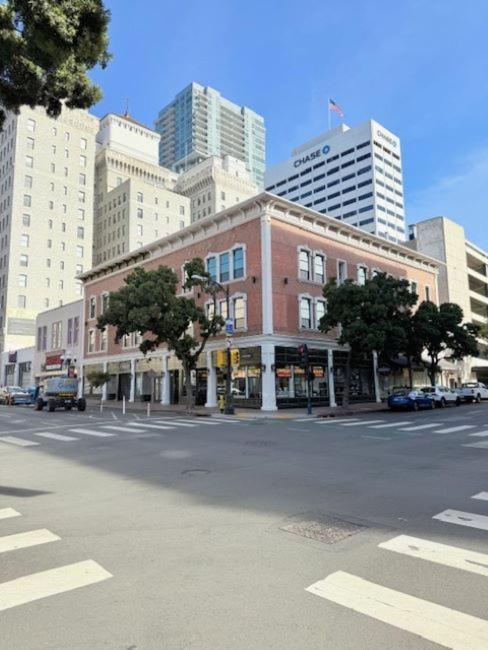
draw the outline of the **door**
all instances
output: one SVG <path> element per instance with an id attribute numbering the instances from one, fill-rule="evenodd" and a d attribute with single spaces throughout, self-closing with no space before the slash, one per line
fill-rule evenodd
<path id="1" fill-rule="evenodd" d="M 130 373 L 119 374 L 118 394 L 117 398 L 121 401 L 124 396 L 127 401 L 130 397 L 130 391 L 131 377 Z"/>

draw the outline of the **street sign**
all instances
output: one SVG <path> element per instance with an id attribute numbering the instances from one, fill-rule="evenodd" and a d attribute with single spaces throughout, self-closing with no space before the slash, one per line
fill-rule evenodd
<path id="1" fill-rule="evenodd" d="M 232 335 L 234 332 L 234 324 L 232 319 L 229 318 L 225 320 L 225 331 L 227 336 L 232 336 Z"/>

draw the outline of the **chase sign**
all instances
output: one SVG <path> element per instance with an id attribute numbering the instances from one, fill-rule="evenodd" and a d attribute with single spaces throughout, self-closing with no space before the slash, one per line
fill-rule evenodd
<path id="1" fill-rule="evenodd" d="M 296 159 L 293 163 L 294 167 L 297 168 L 320 157 L 320 156 L 329 154 L 330 149 L 330 145 L 325 145 L 321 148 L 317 149 L 306 155 L 302 157 Z"/>

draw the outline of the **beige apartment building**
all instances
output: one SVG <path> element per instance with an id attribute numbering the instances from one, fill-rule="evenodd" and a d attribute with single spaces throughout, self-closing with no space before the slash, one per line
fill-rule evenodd
<path id="1" fill-rule="evenodd" d="M 174 172 L 158 165 L 159 134 L 136 121 L 130 116 L 110 113 L 100 120 L 100 127 L 97 136 L 97 149 L 95 169 L 94 264 L 99 264 L 129 252 L 185 227 L 190 221 L 190 200 L 175 192 L 178 175 Z"/>
<path id="2" fill-rule="evenodd" d="M 76 299 L 81 296 L 82 287 L 76 276 L 92 266 L 92 240 L 95 139 L 98 128 L 98 119 L 81 110 L 64 109 L 58 119 L 49 118 L 43 109 L 23 107 L 18 115 L 9 113 L 0 137 L 0 349 L 12 350 L 34 345 L 36 316 L 40 312 Z"/>
<path id="3" fill-rule="evenodd" d="M 259 193 L 259 188 L 253 181 L 244 161 L 229 155 L 221 157 L 213 156 L 197 164 L 179 176 L 175 187 L 176 191 L 188 197 L 191 201 L 191 219 L 192 223 L 208 216 L 214 215 L 219 212 Z"/>

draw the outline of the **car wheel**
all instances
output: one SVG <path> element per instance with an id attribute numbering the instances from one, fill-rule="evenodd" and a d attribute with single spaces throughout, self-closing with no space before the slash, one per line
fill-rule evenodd
<path id="1" fill-rule="evenodd" d="M 458 397 L 456 400 L 455 404 L 459 407 L 461 404 L 461 399 Z"/>
<path id="2" fill-rule="evenodd" d="M 481 401 L 481 396 L 482 395 L 478 394 L 475 399 L 474 401 L 477 403 L 480 403 Z"/>
<path id="3" fill-rule="evenodd" d="M 432 400 L 431 399 L 429 407 L 431 410 L 435 409 L 435 402 L 436 401 Z"/>
<path id="4" fill-rule="evenodd" d="M 55 411 L 56 403 L 54 399 L 49 399 L 48 402 L 48 410 L 49 412 L 53 412 Z"/>
<path id="5" fill-rule="evenodd" d="M 414 401 L 412 405 L 412 410 L 414 411 L 418 411 L 419 409 L 419 405 L 417 401 Z"/>
<path id="6" fill-rule="evenodd" d="M 444 397 L 442 397 L 440 401 L 440 408 L 445 408 L 446 406 L 446 401 Z"/>
<path id="7" fill-rule="evenodd" d="M 86 409 L 86 402 L 85 398 L 79 398 L 77 403 L 77 407 L 78 411 L 85 411 Z"/>

